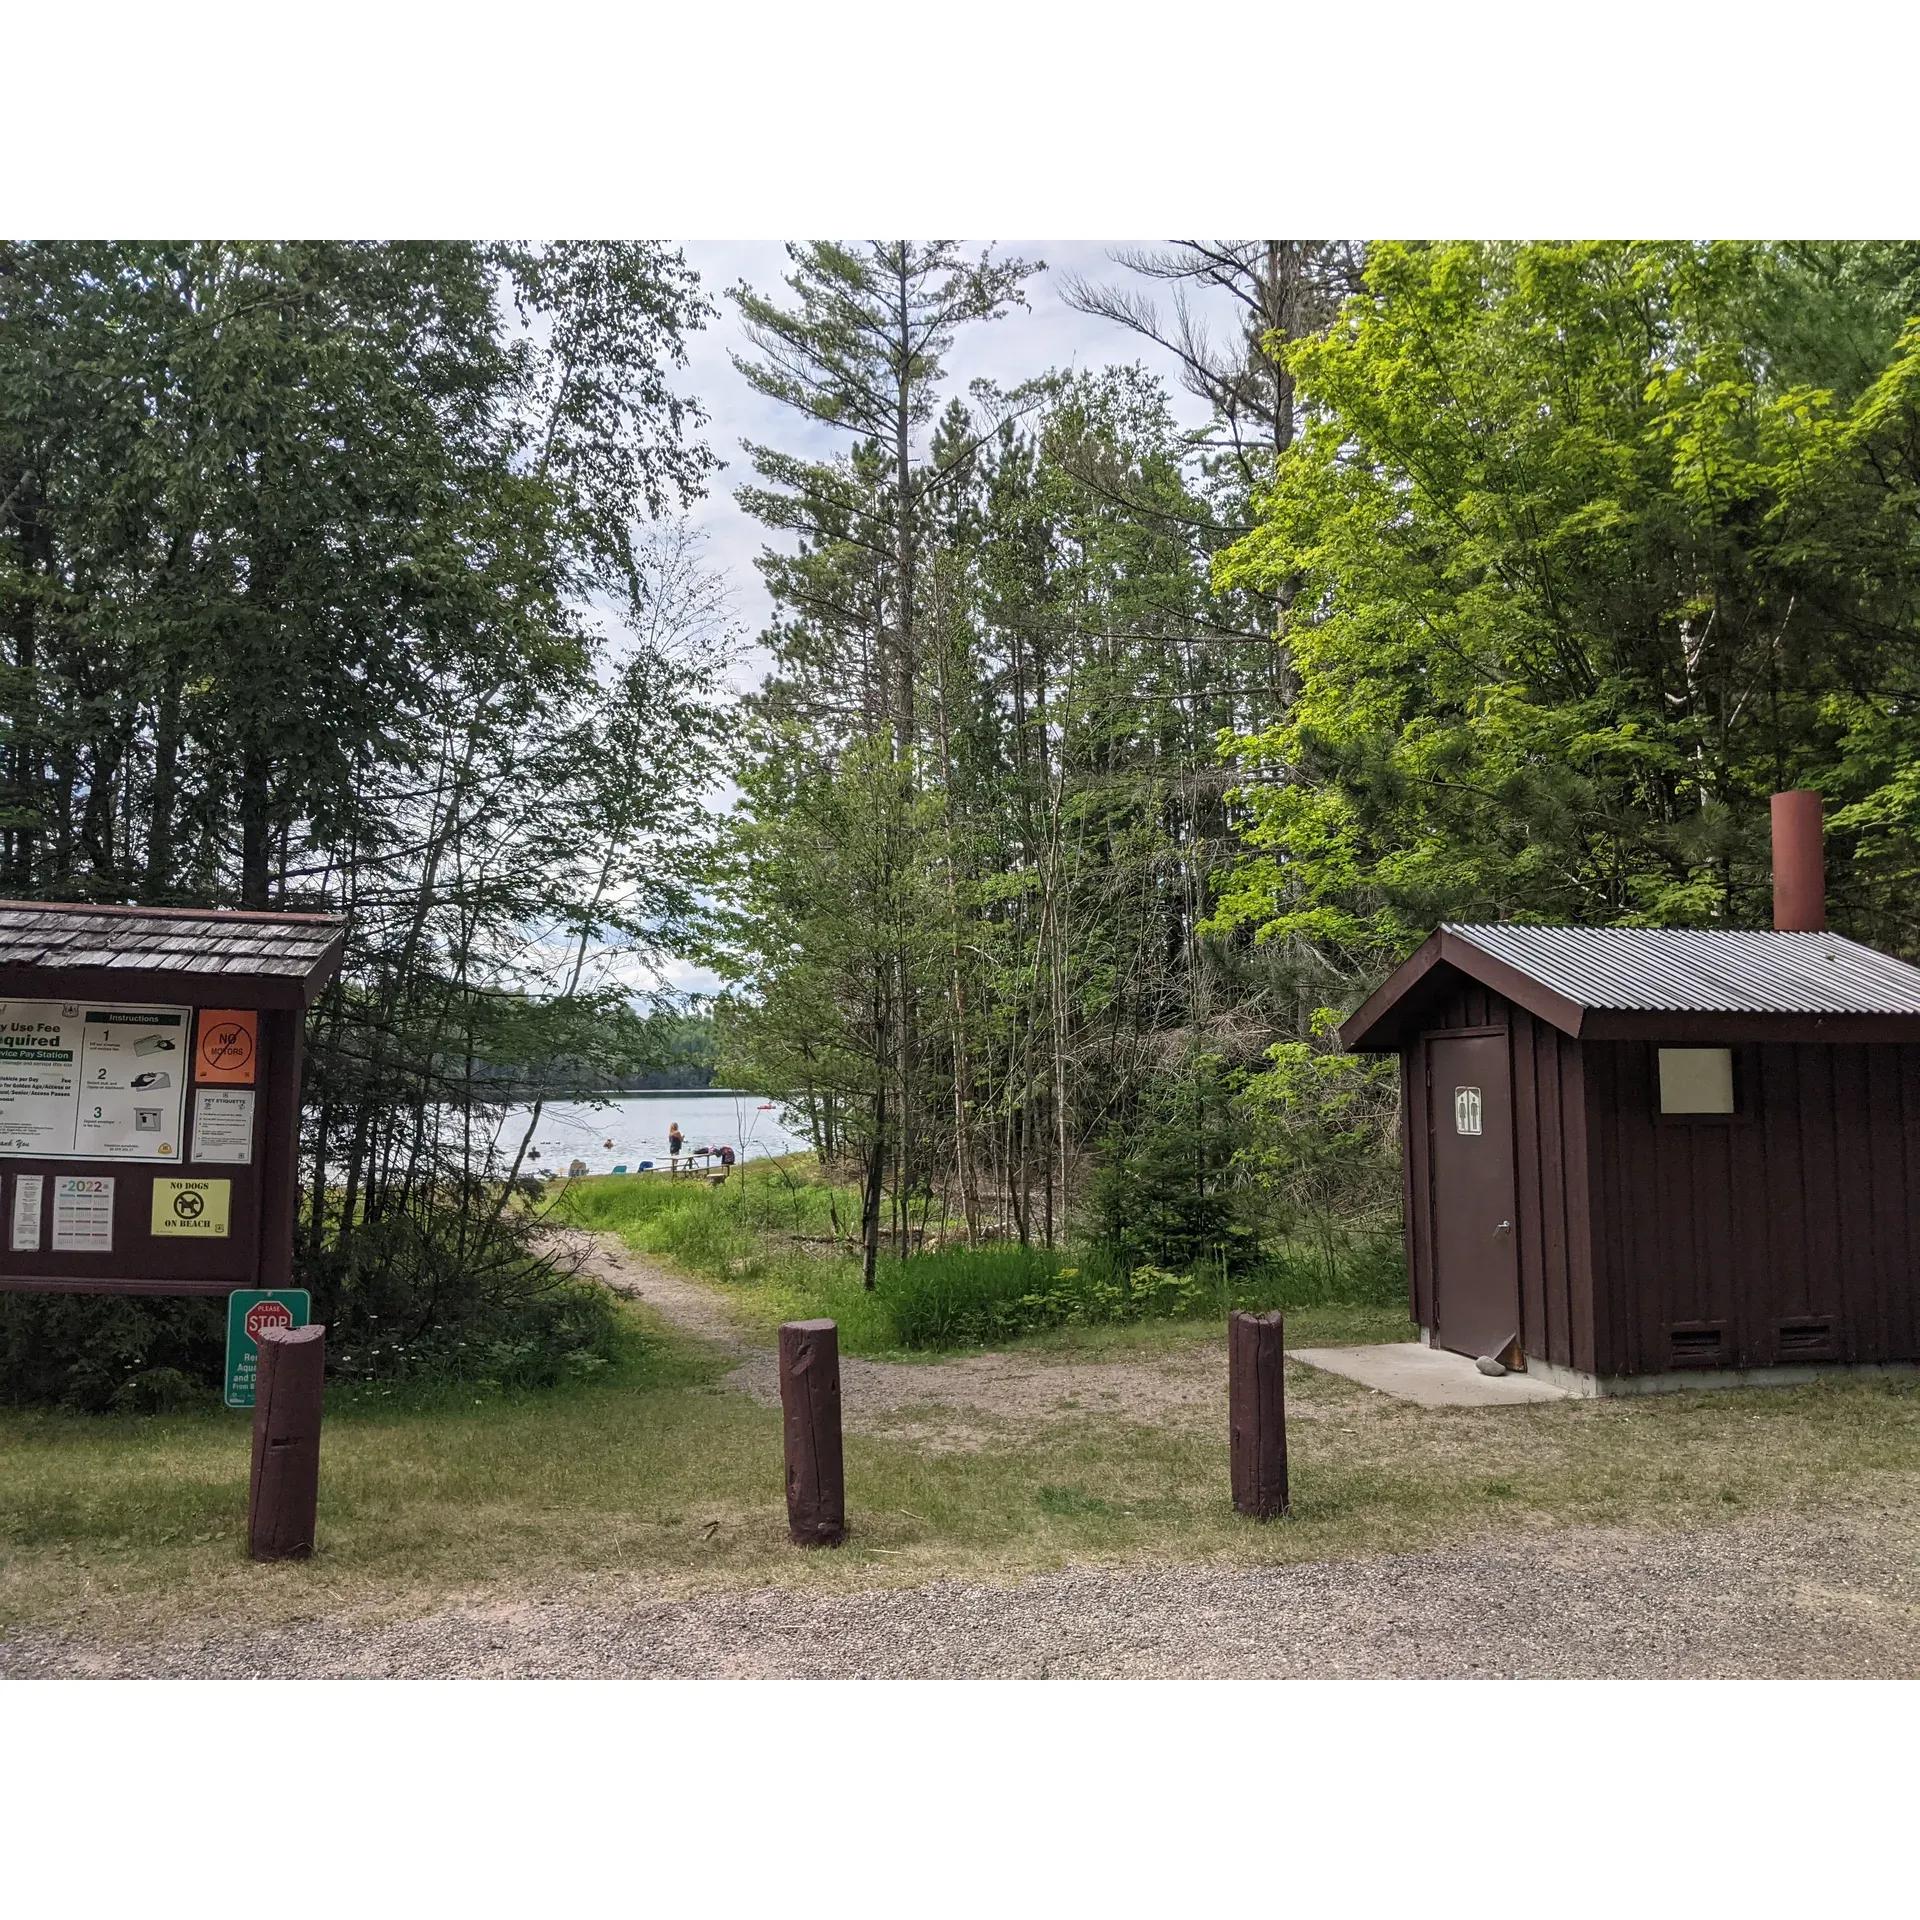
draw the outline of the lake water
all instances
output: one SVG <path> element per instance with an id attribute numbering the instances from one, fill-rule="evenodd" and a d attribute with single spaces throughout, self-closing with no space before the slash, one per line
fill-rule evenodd
<path id="1" fill-rule="evenodd" d="M 785 1127 L 779 1106 L 756 1094 L 707 1091 L 663 1091 L 613 1097 L 601 1102 L 548 1102 L 542 1107 L 533 1142 L 539 1159 L 530 1157 L 522 1172 L 564 1173 L 575 1158 L 584 1161 L 591 1174 L 607 1173 L 620 1164 L 634 1171 L 647 1159 L 665 1165 L 668 1127 L 677 1121 L 688 1149 L 730 1146 L 742 1162 L 807 1148 L 809 1141 Z M 530 1107 L 509 1109 L 498 1137 L 501 1156 L 509 1164 L 528 1123 Z"/>

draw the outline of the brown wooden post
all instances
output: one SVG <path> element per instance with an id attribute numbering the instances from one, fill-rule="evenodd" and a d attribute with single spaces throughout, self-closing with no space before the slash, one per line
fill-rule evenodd
<path id="1" fill-rule="evenodd" d="M 837 1325 L 829 1318 L 784 1323 L 779 1330 L 779 1370 L 783 1417 L 786 1488 L 791 1540 L 802 1547 L 837 1546 L 845 1540 L 846 1528 Z"/>
<path id="2" fill-rule="evenodd" d="M 1284 1399 L 1284 1321 L 1280 1311 L 1255 1314 L 1235 1310 L 1229 1316 L 1230 1477 L 1234 1505 L 1242 1512 L 1262 1520 L 1283 1516 L 1289 1511 Z"/>
<path id="3" fill-rule="evenodd" d="M 261 1058 L 257 1097 L 264 1106 L 259 1181 L 259 1265 L 252 1286 L 269 1291 L 294 1287 L 293 1256 L 299 1209 L 299 1163 L 304 1017 L 299 1011 L 268 1009 L 260 1013 Z"/>
<path id="4" fill-rule="evenodd" d="M 262 1562 L 311 1556 L 316 1529 L 324 1358 L 324 1325 L 297 1328 L 265 1328 L 259 1333 L 249 1515 L 249 1554 Z"/>

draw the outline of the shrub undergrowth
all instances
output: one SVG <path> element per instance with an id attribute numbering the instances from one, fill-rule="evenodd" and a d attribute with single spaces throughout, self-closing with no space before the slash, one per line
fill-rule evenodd
<path id="1" fill-rule="evenodd" d="M 1372 1235 L 1264 1248 L 1256 1258 L 1196 1265 L 1186 1271 L 1118 1258 L 1110 1246 L 946 1245 L 879 1261 L 874 1290 L 863 1290 L 850 1242 L 831 1229 L 854 1218 L 852 1194 L 829 1186 L 798 1159 L 785 1165 L 743 1168 L 721 1188 L 649 1174 L 578 1181 L 556 1199 L 557 1219 L 618 1234 L 637 1251 L 659 1254 L 735 1288 L 744 1310 L 760 1322 L 819 1314 L 837 1320 L 843 1348 L 852 1352 L 927 1351 L 988 1345 L 1055 1328 L 1222 1315 L 1228 1310 L 1343 1305 L 1392 1307 L 1406 1298 L 1398 1237 Z"/>
<path id="2" fill-rule="evenodd" d="M 369 1227 L 295 1276 L 312 1294 L 313 1318 L 328 1327 L 327 1377 L 333 1383 L 466 1382 L 504 1390 L 541 1389 L 596 1376 L 630 1358 L 642 1336 L 606 1289 L 557 1267 L 531 1240 L 526 1219 L 512 1216 L 484 1244 L 463 1246 L 402 1217 Z M 85 1412 L 169 1412 L 218 1398 L 225 1370 L 227 1300 L 48 1294 L 0 1296 L 0 1405 L 61 1406 Z"/>
<path id="3" fill-rule="evenodd" d="M 0 1294 L 0 1405 L 60 1405 L 87 1411 L 168 1412 L 219 1392 L 223 1377 L 226 1325 L 226 1300 L 54 1294 Z"/>
<path id="4" fill-rule="evenodd" d="M 599 1373 L 619 1360 L 632 1331 L 607 1289 L 567 1272 L 533 1243 L 524 1217 L 514 1217 L 484 1243 L 463 1249 L 439 1236 L 416 1232 L 405 1219 L 383 1223 L 349 1242 L 349 1256 L 313 1273 L 314 1314 L 329 1324 L 328 1376 L 341 1381 L 470 1381 L 511 1389 L 549 1387 Z"/>

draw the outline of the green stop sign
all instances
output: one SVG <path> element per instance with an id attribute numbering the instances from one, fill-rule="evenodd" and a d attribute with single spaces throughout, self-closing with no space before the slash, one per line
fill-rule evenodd
<path id="1" fill-rule="evenodd" d="M 304 1327 L 310 1323 L 310 1294 L 305 1290 L 254 1291 L 244 1290 L 230 1294 L 227 1332 L 225 1404 L 232 1408 L 251 1409 L 255 1403 L 258 1334 L 269 1327 Z"/>

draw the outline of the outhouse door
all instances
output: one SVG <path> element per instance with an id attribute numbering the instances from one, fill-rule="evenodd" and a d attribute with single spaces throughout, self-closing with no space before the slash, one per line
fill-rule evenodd
<path id="1" fill-rule="evenodd" d="M 1428 1086 L 1431 1151 L 1436 1343 L 1444 1348 L 1477 1357 L 1500 1354 L 1520 1333 L 1520 1315 L 1508 1037 L 1503 1032 L 1465 1037 L 1437 1037 L 1429 1041 Z"/>

